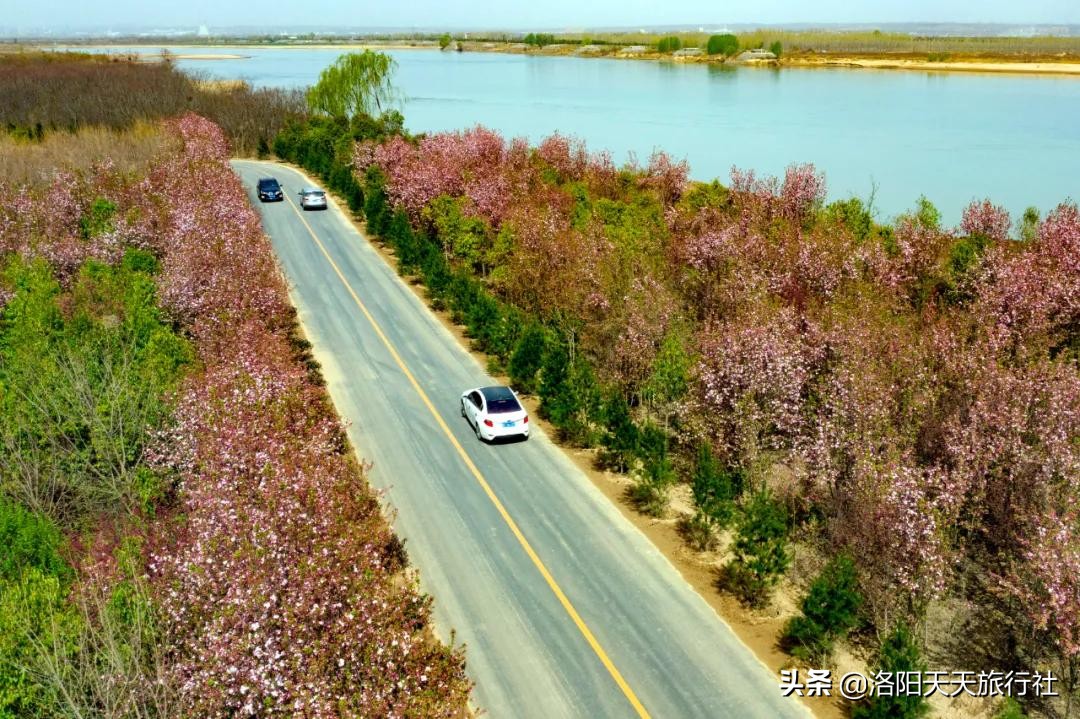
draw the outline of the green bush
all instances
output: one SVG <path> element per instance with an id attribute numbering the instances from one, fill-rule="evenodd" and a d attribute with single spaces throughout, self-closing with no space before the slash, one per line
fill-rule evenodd
<path id="1" fill-rule="evenodd" d="M 747 504 L 740 519 L 733 549 L 734 557 L 725 568 L 727 586 L 745 602 L 752 606 L 760 606 L 767 601 L 773 587 L 791 562 L 787 544 L 788 532 L 788 518 L 784 507 L 775 501 L 766 490 L 755 494 Z"/>
<path id="2" fill-rule="evenodd" d="M 4 548 L 0 556 L 0 717 L 22 717 L 51 716 L 55 712 L 58 698 L 53 684 L 43 681 L 37 674 L 46 647 L 64 659 L 71 653 L 74 639 L 80 625 L 79 617 L 66 599 L 73 576 L 72 570 L 59 554 L 63 542 L 59 529 L 45 516 L 28 511 L 0 495 L 0 545 Z"/>
<path id="3" fill-rule="evenodd" d="M 652 366 L 650 375 L 641 388 L 641 392 L 643 399 L 652 412 L 660 415 L 666 428 L 678 412 L 691 385 L 692 359 L 686 348 L 685 334 L 673 329 L 664 338 Z"/>
<path id="4" fill-rule="evenodd" d="M 620 390 L 610 392 L 601 410 L 606 432 L 601 440 L 602 449 L 599 460 L 603 466 L 621 472 L 626 472 L 631 468 L 633 460 L 637 457 L 641 442 L 640 433 L 633 421 L 626 400 Z"/>
<path id="5" fill-rule="evenodd" d="M 160 272 L 160 264 L 156 257 L 151 253 L 147 251 L 134 248 L 130 248 L 126 250 L 121 262 L 121 267 L 125 272 L 140 273 L 151 276 L 156 275 Z"/>
<path id="6" fill-rule="evenodd" d="M 498 301 L 477 285 L 465 309 L 465 323 L 468 334 L 473 340 L 476 348 L 496 355 L 501 344 L 501 335 L 504 330 L 503 315 Z"/>
<path id="7" fill-rule="evenodd" d="M 639 432 L 639 445 L 638 454 L 642 461 L 644 476 L 651 482 L 659 486 L 668 487 L 675 482 L 676 478 L 669 452 L 669 434 L 661 428 L 652 424 L 646 424 Z"/>
<path id="8" fill-rule="evenodd" d="M 423 253 L 420 266 L 421 274 L 424 283 L 428 289 L 433 305 L 438 309 L 445 307 L 448 292 L 453 280 L 453 275 L 450 267 L 442 253 L 432 245 Z"/>
<path id="9" fill-rule="evenodd" d="M 826 206 L 823 213 L 825 219 L 830 220 L 846 227 L 852 232 L 853 236 L 861 242 L 866 241 L 873 233 L 874 225 L 871 214 L 860 199 L 855 196 L 846 200 L 838 200 Z"/>
<path id="10" fill-rule="evenodd" d="M 801 605 L 802 614 L 792 619 L 787 625 L 782 642 L 794 656 L 806 661 L 822 661 L 827 659 L 831 653 L 834 641 L 845 636 L 859 621 L 858 612 L 864 600 L 858 590 L 856 570 L 853 560 L 848 555 L 840 555 L 829 562 L 812 584 Z"/>
<path id="11" fill-rule="evenodd" d="M 719 54 L 730 57 L 738 52 L 739 46 L 738 38 L 732 34 L 710 35 L 707 44 L 707 52 L 710 56 Z"/>
<path id="12" fill-rule="evenodd" d="M 1023 213 L 1019 228 L 1019 236 L 1022 241 L 1027 242 L 1032 242 L 1037 238 L 1040 221 L 1040 214 L 1038 208 L 1034 207 L 1028 207 Z"/>
<path id="13" fill-rule="evenodd" d="M 117 206 L 110 201 L 100 197 L 95 199 L 87 210 L 79 220 L 80 236 L 84 239 L 90 239 L 112 231 L 114 227 L 113 219 L 116 213 Z"/>
<path id="14" fill-rule="evenodd" d="M 783 47 L 781 42 L 779 40 L 772 42 L 769 46 L 769 50 L 776 58 L 780 58 L 783 53 Z"/>
<path id="15" fill-rule="evenodd" d="M 1026 715 L 1018 701 L 1011 697 L 1006 697 L 995 714 L 993 719 L 1026 719 Z"/>
<path id="16" fill-rule="evenodd" d="M 413 274 L 419 267 L 421 262 L 423 249 L 420 245 L 419 238 L 410 225 L 407 214 L 402 210 L 397 210 L 385 225 L 382 237 L 393 249 L 396 255 L 398 270 L 400 274 Z M 369 229 L 371 226 L 371 218 L 376 217 L 383 222 L 384 210 L 380 209 L 377 213 L 368 215 L 369 219 Z"/>
<path id="17" fill-rule="evenodd" d="M 0 556 L 0 581 L 9 581 L 19 577 L 25 568 L 34 568 L 46 575 L 55 576 L 65 581 L 71 578 L 71 569 L 60 555 L 63 539 L 57 526 L 46 516 L 28 511 L 0 494 L 0 547 L 4 548 Z"/>
<path id="18" fill-rule="evenodd" d="M 642 430 L 635 430 L 637 437 L 637 453 L 642 461 L 642 472 L 629 489 L 629 497 L 639 510 L 651 516 L 662 517 L 667 509 L 670 488 L 676 479 L 668 450 L 669 438 L 667 432 L 652 424 L 647 424 Z"/>
<path id="19" fill-rule="evenodd" d="M 548 340 L 539 374 L 538 394 L 541 401 L 540 410 L 541 416 L 551 421 L 558 430 L 560 438 L 581 446 L 591 446 L 595 441 L 595 433 L 592 420 L 600 413 L 600 391 L 591 367 L 583 357 L 578 356 L 571 363 L 570 348 L 564 340 L 552 338 Z"/>
<path id="20" fill-rule="evenodd" d="M 57 576 L 28 565 L 17 577 L 0 583 L 0 717 L 56 717 L 59 698 L 58 686 L 47 679 L 41 671 L 46 655 L 59 660 L 58 671 L 65 671 L 70 657 L 74 652 L 76 638 L 81 629 L 81 620 L 77 611 L 66 601 L 67 585 Z"/>
<path id="21" fill-rule="evenodd" d="M 544 360 L 545 349 L 547 344 L 547 335 L 540 325 L 534 322 L 528 325 L 519 337 L 511 355 L 508 368 L 511 382 L 515 388 L 525 393 L 533 393 L 536 388 L 536 378 Z"/>
<path id="22" fill-rule="evenodd" d="M 922 660 L 920 650 L 908 628 L 901 622 L 882 643 L 877 661 L 873 669 L 873 673 L 881 672 L 895 675 L 908 672 L 925 673 L 928 665 Z M 929 705 L 925 697 L 918 695 L 910 696 L 905 694 L 900 696 L 875 696 L 853 707 L 851 715 L 853 719 L 917 719 L 927 714 L 929 710 Z"/>
<path id="23" fill-rule="evenodd" d="M 659 40 L 657 46 L 659 53 L 672 53 L 682 48 L 682 42 L 680 38 L 676 36 L 667 36 Z"/>
<path id="24" fill-rule="evenodd" d="M 961 304 L 972 300 L 974 296 L 971 289 L 973 276 L 990 244 L 990 240 L 982 235 L 959 237 L 951 243 L 946 261 L 944 287 L 945 299 L 952 304 Z"/>
<path id="25" fill-rule="evenodd" d="M 376 166 L 372 165 L 367 170 L 365 176 L 364 205 L 363 209 L 369 231 L 380 236 L 386 235 L 392 217 L 390 210 L 385 188 L 386 180 L 384 173 Z M 408 225 L 408 219 L 404 212 L 399 210 L 404 218 L 404 222 Z"/>
<path id="26" fill-rule="evenodd" d="M 537 47 L 542 47 L 548 45 L 555 44 L 555 39 L 554 35 L 546 33 L 530 33 L 525 36 L 523 43 Z"/>
<path id="27" fill-rule="evenodd" d="M 469 271 L 461 268 L 455 269 L 448 262 L 447 266 L 451 272 L 451 277 L 446 289 L 444 298 L 449 306 L 451 319 L 454 323 L 461 324 L 465 322 L 467 312 L 476 300 L 478 294 L 481 290 Z"/>
<path id="28" fill-rule="evenodd" d="M 719 528 L 727 527 L 735 513 L 735 501 L 742 492 L 744 479 L 742 470 L 738 468 L 724 468 L 714 456 L 708 444 L 704 443 L 699 448 L 697 460 L 692 478 L 692 492 L 695 504 L 704 519 Z"/>
<path id="29" fill-rule="evenodd" d="M 96 513 L 112 514 L 146 505 L 149 485 L 137 471 L 151 430 L 162 425 L 170 410 L 165 399 L 191 358 L 191 348 L 160 315 L 153 278 L 143 270 L 157 266 L 143 254 L 133 251 L 115 268 L 90 260 L 80 268 L 69 291 L 63 292 L 45 263 L 14 260 L 5 273 L 10 285 L 19 288 L 6 307 L 0 333 L 0 441 L 6 449 L 5 467 L 0 467 L 0 490 L 29 509 L 46 514 L 61 527 L 73 527 Z"/>
<path id="30" fill-rule="evenodd" d="M 570 425 L 564 430 L 570 439 L 581 446 L 592 447 L 598 443 L 600 435 L 594 419 L 599 415 L 601 404 L 601 389 L 591 364 L 582 357 L 575 362 L 572 374 L 572 384 L 578 401 L 579 411 Z"/>
<path id="31" fill-rule="evenodd" d="M 690 547 L 698 551 L 710 551 L 716 548 L 717 544 L 716 527 L 702 512 L 697 511 L 691 515 L 684 515 L 677 524 L 677 530 Z"/>

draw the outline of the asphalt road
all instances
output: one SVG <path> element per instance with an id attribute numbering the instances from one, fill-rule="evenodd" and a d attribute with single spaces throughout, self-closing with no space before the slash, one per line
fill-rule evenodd
<path id="1" fill-rule="evenodd" d="M 477 682 L 473 702 L 494 717 L 711 717 L 741 719 L 810 716 L 797 700 L 781 698 L 777 681 L 668 562 L 567 457 L 534 426 L 530 441 L 488 446 L 478 441 L 458 410 L 463 390 L 493 382 L 483 368 L 467 353 L 332 203 L 329 211 L 300 212 L 296 192 L 309 181 L 285 166 L 239 160 L 233 164 L 250 194 L 289 281 L 292 298 L 324 372 L 332 398 L 361 456 L 374 464 L 369 478 L 398 513 L 394 525 L 420 572 L 422 589 L 434 596 L 436 633 L 466 644 L 469 675 Z M 257 177 L 275 175 L 285 190 L 286 202 L 261 204 L 254 194 Z"/>

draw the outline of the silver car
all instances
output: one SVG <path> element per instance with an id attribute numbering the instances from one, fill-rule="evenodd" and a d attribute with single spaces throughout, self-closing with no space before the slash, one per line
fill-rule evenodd
<path id="1" fill-rule="evenodd" d="M 312 187 L 308 187 L 300 190 L 300 205 L 303 210 L 316 209 L 327 209 L 327 204 L 326 193 L 319 189 Z"/>

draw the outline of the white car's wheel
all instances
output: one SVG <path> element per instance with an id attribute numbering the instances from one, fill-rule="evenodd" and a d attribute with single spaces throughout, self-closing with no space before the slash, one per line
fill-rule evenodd
<path id="1" fill-rule="evenodd" d="M 485 441 L 480 429 L 479 423 L 477 423 L 475 427 L 475 434 L 478 440 L 482 442 L 484 442 Z"/>

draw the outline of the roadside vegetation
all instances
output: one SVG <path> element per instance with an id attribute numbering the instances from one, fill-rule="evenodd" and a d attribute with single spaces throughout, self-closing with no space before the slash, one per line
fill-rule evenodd
<path id="1" fill-rule="evenodd" d="M 683 528 L 699 547 L 711 546 L 720 527 L 734 527 L 722 584 L 753 607 L 767 605 L 798 544 L 832 563 L 810 591 L 848 607 L 823 616 L 811 601 L 786 638 L 796 656 L 822 658 L 855 628 L 864 643 L 886 638 L 903 622 L 921 642 L 929 608 L 959 599 L 976 607 L 958 621 L 992 645 L 996 661 L 1076 676 L 1078 518 L 1075 511 L 1080 463 L 1080 337 L 1078 324 L 1080 212 L 1067 202 L 1040 220 L 1029 211 L 1014 235 L 1011 217 L 989 202 L 972 203 L 958 228 L 943 227 L 936 209 L 925 200 L 893 225 L 880 225 L 858 198 L 824 204 L 824 180 L 809 166 L 792 167 L 781 180 L 734 170 L 728 185 L 688 183 L 686 166 L 657 153 L 645 167 L 620 166 L 558 135 L 533 148 L 477 127 L 464 132 L 359 142 L 354 159 L 369 228 L 392 247 L 402 272 L 422 278 L 434 306 L 448 309 L 493 367 L 541 398 L 541 411 L 568 444 L 597 448 L 597 463 L 633 477 L 628 497 L 643 512 L 662 517 L 673 487 L 688 483 L 697 506 Z"/>
<path id="2" fill-rule="evenodd" d="M 0 717 L 354 716 L 461 716 L 470 693 L 462 650 L 437 643 L 430 631 L 430 599 L 419 592 L 403 546 L 391 530 L 330 405 L 255 212 L 230 167 L 228 137 L 215 123 L 191 113 L 159 122 L 139 116 L 116 126 L 81 121 L 70 135 L 61 119 L 41 113 L 42 136 L 28 137 L 17 124 L 4 142 L 19 158 L 22 176 L 0 180 L 0 606 Z M 95 71 L 161 76 L 163 66 L 89 62 Z M 115 142 L 116 164 L 100 145 Z"/>
<path id="3" fill-rule="evenodd" d="M 567 444 L 594 449 L 598 466 L 631 476 L 627 499 L 646 514 L 665 516 L 672 493 L 685 485 L 696 507 L 679 522 L 688 543 L 730 557 L 720 572 L 721 586 L 753 607 L 767 607 L 798 554 L 817 558 L 820 573 L 806 582 L 803 606 L 778 639 L 800 662 L 829 662 L 837 643 L 859 647 L 868 665 L 908 667 L 933 646 L 940 661 L 962 663 L 975 651 L 1001 665 L 1057 671 L 1069 693 L 1076 691 L 1079 521 L 1075 509 L 1080 471 L 1079 272 L 1071 259 L 1080 249 L 1080 211 L 1067 201 L 1043 218 L 1031 210 L 1016 222 L 990 201 L 971 203 L 957 228 L 943 227 L 937 210 L 925 199 L 893 224 L 881 225 L 859 198 L 826 204 L 823 178 L 810 166 L 794 166 L 780 179 L 734 170 L 728 183 L 690 183 L 685 165 L 658 153 L 644 166 L 619 165 L 558 134 L 533 147 L 482 128 L 414 137 L 403 131 L 396 112 L 378 120 L 362 116 L 313 118 L 279 135 L 280 153 L 331 179 L 351 145 L 354 175 L 349 203 L 394 253 L 400 272 L 423 282 L 433 307 L 448 310 L 491 366 L 540 399 L 540 410 Z M 968 637 L 944 650 L 929 621 L 944 610 Z M 916 716 L 925 709 L 867 706 L 867 716 Z"/>

